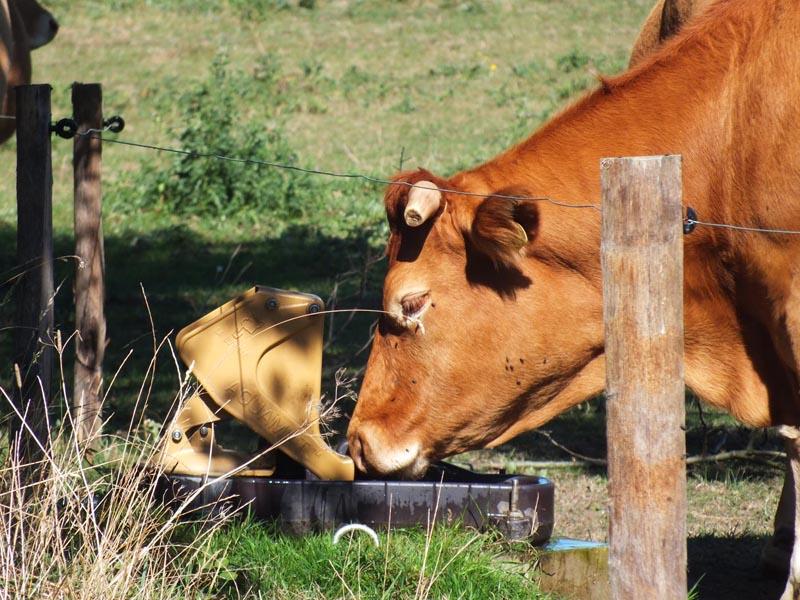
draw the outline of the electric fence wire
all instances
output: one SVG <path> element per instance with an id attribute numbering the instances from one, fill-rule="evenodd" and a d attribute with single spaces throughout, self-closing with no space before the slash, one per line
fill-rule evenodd
<path id="1" fill-rule="evenodd" d="M 230 156 L 209 152 L 203 152 L 155 145 L 125 140 L 101 137 L 101 134 L 111 129 L 107 126 L 101 129 L 91 129 L 75 134 L 82 137 L 90 136 L 109 143 L 200 158 L 204 158 L 276 168 L 320 176 L 364 181 L 384 185 L 401 185 L 411 188 L 429 189 L 425 186 L 401 181 L 393 181 L 361 173 L 349 173 L 318 169 L 305 168 L 300 166 L 249 158 Z M 600 204 L 589 203 L 571 203 L 554 199 L 548 196 L 526 196 L 499 194 L 485 194 L 445 188 L 439 188 L 441 192 L 465 196 L 486 198 L 492 197 L 514 201 L 542 201 L 562 208 L 589 209 L 601 212 Z M 747 233 L 760 233 L 774 235 L 800 235 L 800 230 L 766 228 L 705 221 L 690 217 L 683 219 L 686 225 L 732 230 Z"/>
<path id="2" fill-rule="evenodd" d="M 197 158 L 208 158 L 224 161 L 264 166 L 293 171 L 307 174 L 337 178 L 362 180 L 371 183 L 386 185 L 399 185 L 411 188 L 430 189 L 429 187 L 402 181 L 393 181 L 361 173 L 346 173 L 327 170 L 306 168 L 294 165 L 256 159 L 230 156 L 209 152 L 202 152 L 154 145 L 117 139 L 102 138 L 103 142 L 118 144 L 157 151 L 179 154 Z M 558 206 L 568 208 L 601 210 L 598 204 L 575 204 L 556 200 L 548 196 L 527 196 L 496 194 L 485 194 L 445 188 L 438 188 L 442 192 L 465 196 L 486 198 L 491 197 L 510 200 L 523 201 L 542 201 Z M 99 129 L 90 129 L 75 135 L 101 138 L 98 134 L 104 131 Z"/>
<path id="3" fill-rule="evenodd" d="M 800 230 L 774 229 L 753 227 L 721 223 L 707 222 L 689 218 L 685 222 L 690 225 L 695 225 L 716 228 L 721 228 L 744 232 L 763 233 L 779 235 L 800 235 Z"/>

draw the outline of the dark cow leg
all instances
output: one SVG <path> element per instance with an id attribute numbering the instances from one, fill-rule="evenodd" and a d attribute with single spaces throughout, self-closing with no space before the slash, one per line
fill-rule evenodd
<path id="1" fill-rule="evenodd" d="M 764 547 L 761 556 L 761 566 L 765 574 L 781 577 L 785 577 L 789 571 L 789 567 L 794 539 L 795 501 L 795 485 L 790 464 L 787 462 L 782 490 L 774 521 L 773 535 Z M 787 455 L 790 455 L 789 442 L 785 441 Z"/>
<path id="2" fill-rule="evenodd" d="M 794 540 L 787 581 L 781 600 L 800 600 L 800 548 L 798 543 L 800 539 L 798 532 L 800 528 L 800 512 L 795 501 L 794 530 Z M 792 489 L 796 501 L 800 496 L 797 485 L 800 480 L 800 428 L 783 426 L 778 430 L 785 439 L 792 480 Z"/>

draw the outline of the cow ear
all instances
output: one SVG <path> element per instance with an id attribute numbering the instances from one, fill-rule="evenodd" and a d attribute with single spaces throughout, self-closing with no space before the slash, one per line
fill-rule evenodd
<path id="1" fill-rule="evenodd" d="M 534 200 L 509 199 L 509 197 L 525 196 L 518 190 L 505 190 L 483 200 L 477 207 L 470 232 L 470 239 L 476 248 L 497 265 L 512 267 L 516 266 L 525 248 L 534 238 L 538 230 L 539 218 L 538 208 Z"/>
<path id="2" fill-rule="evenodd" d="M 695 11 L 693 0 L 665 0 L 662 11 L 659 35 L 660 41 L 662 42 L 678 33 L 683 26 L 692 16 Z"/>
<path id="3" fill-rule="evenodd" d="M 629 63 L 629 67 L 634 67 L 652 55 L 663 45 L 665 41 L 679 33 L 682 28 L 698 13 L 702 11 L 708 3 L 707 1 L 693 0 L 662 0 L 652 8 L 634 44 Z"/>

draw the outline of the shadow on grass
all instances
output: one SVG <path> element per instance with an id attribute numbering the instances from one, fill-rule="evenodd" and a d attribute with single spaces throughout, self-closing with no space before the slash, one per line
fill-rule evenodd
<path id="1" fill-rule="evenodd" d="M 338 280 L 339 307 L 375 307 L 378 303 L 383 264 L 377 262 L 362 280 L 368 248 L 368 231 L 349 238 L 328 237 L 313 228 L 291 227 L 278 237 L 257 238 L 244 231 L 224 241 L 210 241 L 182 225 L 158 228 L 145 234 L 111 235 L 106 237 L 106 311 L 109 342 L 105 358 L 106 383 L 130 353 L 111 391 L 105 413 L 112 413 L 112 427 L 128 424 L 133 405 L 147 379 L 146 374 L 153 355 L 154 337 L 158 343 L 169 334 L 171 341 L 180 329 L 231 298 L 257 284 L 318 294 L 325 302 Z M 327 350 L 324 363 L 328 369 L 322 383 L 329 389 L 333 382 L 332 369 L 344 365 L 358 370 L 366 361 L 366 352 L 356 353 L 367 342 L 374 315 L 356 315 L 345 331 L 337 328 L 335 341 Z M 158 354 L 157 370 L 148 415 L 157 421 L 165 417 L 177 389 L 177 371 L 167 345 Z M 74 331 L 74 306 L 72 296 L 74 260 L 64 260 L 55 264 L 56 286 L 62 284 L 56 299 L 56 327 L 64 334 Z M 5 281 L 14 273 L 16 232 L 9 224 L 0 224 L 0 244 L 9 249 L 0 256 L 0 272 L 12 272 L 0 281 Z M 0 327 L 12 327 L 15 309 L 9 283 L 0 288 Z M 2 383 L 9 384 L 11 376 L 11 334 L 0 337 L 0 362 L 3 366 Z M 58 235 L 55 240 L 55 256 L 67 256 L 74 253 L 72 236 Z M 72 371 L 72 354 L 67 352 L 66 376 L 70 380 Z M 341 281 L 339 275 L 353 271 L 358 274 L 352 279 Z M 337 317 L 337 323 L 343 323 L 347 317 Z"/>
<path id="2" fill-rule="evenodd" d="M 784 580 L 765 576 L 759 566 L 760 551 L 767 540 L 766 536 L 745 535 L 734 537 L 702 536 L 688 539 L 689 579 L 690 588 L 696 584 L 700 600 L 776 600 L 783 590 Z"/>
<path id="3" fill-rule="evenodd" d="M 502 452 L 510 458 L 550 461 L 570 460 L 570 454 L 555 445 L 553 440 L 578 455 L 603 460 L 607 454 L 605 399 L 599 398 L 573 408 L 542 427 L 541 432 L 533 431 L 522 434 L 501 447 Z M 776 431 L 771 429 L 754 430 L 741 425 L 725 413 L 704 408 L 701 420 L 696 401 L 689 395 L 686 405 L 686 443 L 688 456 L 712 455 L 722 452 L 748 449 L 757 450 L 783 451 L 783 445 Z M 783 473 L 783 462 L 779 460 L 729 460 L 716 462 L 712 461 L 689 465 L 689 474 L 710 481 L 772 480 L 776 473 Z M 588 472 L 601 473 L 606 470 L 603 466 L 585 468 Z"/>
<path id="4" fill-rule="evenodd" d="M 144 383 L 153 352 L 153 336 L 143 288 L 152 314 L 156 342 L 176 331 L 255 284 L 259 284 L 314 293 L 326 300 L 339 282 L 339 307 L 378 308 L 385 262 L 374 264 L 363 280 L 371 231 L 354 229 L 348 237 L 331 237 L 313 227 L 291 226 L 279 236 L 255 234 L 243 224 L 239 231 L 227 225 L 225 232 L 203 236 L 182 223 L 133 232 L 110 235 L 106 237 L 108 344 L 106 362 L 106 383 L 131 352 L 113 387 L 106 406 L 106 414 L 113 414 L 112 426 L 125 426 Z M 687 448 L 690 455 L 740 449 L 750 446 L 760 449 L 782 449 L 773 435 L 753 434 L 720 413 L 705 412 L 703 427 L 695 403 L 687 400 Z M 606 455 L 605 404 L 601 398 L 573 409 L 543 427 L 557 441 L 581 455 L 603 459 Z M 323 385 L 328 397 L 332 396 L 335 369 L 346 365 L 355 373 L 364 366 L 368 352 L 369 327 L 375 315 L 356 315 L 347 328 L 341 329 L 345 316 L 334 317 L 336 338 L 325 353 Z M 157 422 L 165 417 L 177 388 L 177 371 L 168 346 L 159 355 L 149 414 Z M 773 476 L 776 466 L 730 461 L 717 464 L 707 463 L 691 471 L 706 479 L 756 479 Z M 569 456 L 543 436 L 534 432 L 522 435 L 503 447 L 502 451 L 521 459 L 566 460 Z M 73 259 L 56 263 L 56 284 L 63 282 L 56 304 L 56 325 L 65 334 L 74 330 L 72 293 Z M 14 269 L 16 233 L 10 223 L 0 224 L 0 242 L 8 251 L 0 254 L 0 273 Z M 11 376 L 11 336 L 9 330 L 0 339 L 0 382 L 9 385 Z M 15 313 L 7 284 L 0 287 L 0 327 L 11 327 Z M 74 252 L 71 234 L 56 236 L 56 256 L 67 256 Z M 73 367 L 69 355 L 65 373 L 70 379 Z M 351 271 L 355 277 L 342 282 L 340 275 Z"/>

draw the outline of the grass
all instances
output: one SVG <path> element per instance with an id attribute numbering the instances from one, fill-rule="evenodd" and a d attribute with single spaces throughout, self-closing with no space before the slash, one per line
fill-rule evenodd
<path id="1" fill-rule="evenodd" d="M 246 590 L 249 596 L 262 598 L 353 598 L 376 599 L 401 598 L 478 598 L 495 599 L 520 598 L 546 598 L 538 593 L 520 564 L 503 557 L 509 545 L 491 537 L 455 527 L 443 528 L 432 535 L 424 530 L 405 530 L 379 534 L 380 546 L 376 548 L 368 536 L 353 534 L 334 545 L 330 535 L 313 535 L 297 539 L 278 533 L 259 523 L 244 521 L 220 531 L 208 546 L 209 551 L 225 557 L 224 572 L 217 590 L 218 597 L 237 597 Z M 272 557 L 265 563 L 264 556 Z"/>
<path id="2" fill-rule="evenodd" d="M 105 433 L 94 440 L 83 442 L 76 439 L 69 413 L 58 425 L 47 426 L 45 439 L 40 438 L 41 458 L 32 464 L 19 456 L 6 436 L 0 439 L 0 449 L 4 457 L 0 473 L 0 528 L 4 543 L 0 549 L 0 587 L 3 597 L 16 600 L 35 598 L 173 598 L 198 597 L 220 577 L 215 561 L 218 557 L 205 551 L 208 539 L 230 519 L 230 515 L 221 515 L 211 519 L 189 514 L 185 505 L 171 512 L 158 500 L 156 482 L 160 472 L 157 468 L 145 468 L 157 459 L 159 449 L 152 439 L 130 434 L 137 430 L 142 414 L 134 415 L 128 435 Z M 178 533 L 186 527 L 179 519 L 182 515 L 203 523 L 203 531 L 190 543 L 181 543 Z M 7 390 L 0 390 L 4 406 L 11 405 Z M 30 422 L 23 418 L 26 429 Z"/>
<path id="3" fill-rule="evenodd" d="M 687 516 L 689 581 L 696 591 L 694 597 L 706 600 L 735 598 L 770 599 L 780 596 L 784 581 L 765 578 L 758 568 L 761 549 L 772 532 L 772 522 L 780 494 L 784 471 L 782 461 L 734 460 L 696 464 L 688 469 L 687 489 L 688 511 Z M 546 470 L 537 469 L 535 473 L 552 478 L 556 485 L 555 508 L 555 531 L 557 535 L 605 542 L 608 534 L 608 480 L 604 467 L 576 467 Z M 749 430 L 735 423 L 724 413 L 706 408 L 700 413 L 694 400 L 687 401 L 687 450 L 689 455 L 742 449 L 771 450 L 782 449 L 776 433 L 766 430 Z M 605 457 L 605 414 L 603 402 L 599 400 L 579 406 L 544 427 L 556 441 L 583 455 L 598 458 Z M 477 465 L 504 463 L 509 472 L 525 472 L 514 462 L 524 460 L 551 460 L 568 462 L 571 458 L 540 434 L 532 432 L 520 436 L 494 453 L 482 450 L 460 455 L 459 460 Z"/>
<path id="4" fill-rule="evenodd" d="M 524 136 L 594 82 L 594 72 L 618 72 L 652 0 L 541 1 L 405 0 L 298 2 L 287 0 L 53 0 L 47 3 L 63 24 L 56 42 L 34 53 L 35 80 L 54 85 L 54 117 L 69 115 L 69 84 L 74 80 L 103 82 L 106 114 L 123 114 L 128 126 L 120 138 L 162 145 L 181 145 L 192 120 L 185 115 L 186 97 L 207 83 L 213 60 L 225 55 L 233 78 L 235 119 L 225 127 L 237 135 L 278 129 L 300 165 L 388 176 L 400 167 L 423 166 L 443 175 L 484 160 Z M 126 430 L 133 404 L 152 359 L 150 320 L 141 291 L 146 290 L 159 340 L 255 283 L 318 293 L 330 306 L 374 308 L 379 302 L 384 263 L 380 259 L 385 232 L 379 186 L 335 180 L 316 180 L 300 214 L 287 218 L 263 208 L 213 215 L 171 209 L 147 186 L 150 170 L 171 167 L 171 156 L 106 144 L 103 159 L 109 336 L 107 371 L 125 364 L 107 399 L 108 434 Z M 781 478 L 775 466 L 737 462 L 694 469 L 690 481 L 690 557 L 701 581 L 699 597 L 712 598 L 723 580 L 750 590 L 738 577 L 756 562 L 758 546 L 768 532 Z M 290 565 L 272 570 L 276 554 L 295 556 L 297 565 L 305 565 L 317 551 L 335 564 L 326 574 L 332 596 L 349 597 L 336 572 L 361 583 L 360 595 L 379 597 L 384 592 L 365 565 L 388 560 L 356 539 L 344 554 L 321 537 L 302 540 L 276 538 L 250 522 L 210 536 L 196 560 L 225 548 L 228 563 L 204 562 L 195 585 L 229 595 L 250 590 L 263 596 L 320 597 L 322 577 L 289 588 L 277 581 Z M 575 469 L 547 473 L 557 481 L 557 533 L 599 539 L 605 537 L 605 477 L 600 471 Z M 452 597 L 491 597 L 489 586 L 518 585 L 519 579 L 492 579 L 495 540 L 480 538 L 465 549 L 437 592 Z M 371 317 L 338 318 L 327 328 L 324 385 L 330 394 L 339 367 L 358 376 L 364 367 Z M 603 404 L 581 406 L 547 426 L 556 440 L 585 455 L 605 455 Z M 706 427 L 689 403 L 689 451 L 776 446 L 773 439 L 752 438 L 722 414 L 706 413 Z M 54 217 L 57 256 L 73 254 L 72 221 L 71 143 L 53 139 Z M 8 273 L 15 263 L 14 142 L 0 147 L 0 244 L 0 273 Z M 156 431 L 167 416 L 178 386 L 172 361 L 160 355 L 148 415 L 149 430 Z M 498 451 L 506 459 L 564 459 L 564 454 L 539 435 L 524 435 Z M 419 531 L 396 536 L 400 554 L 389 559 L 397 586 L 420 571 L 412 556 L 425 546 Z M 57 265 L 56 323 L 64 333 L 73 330 L 71 284 L 74 264 L 68 258 Z M 468 541 L 470 533 L 444 531 L 431 539 L 450 557 Z M 11 389 L 10 334 L 0 338 L 0 387 Z M 8 283 L 0 288 L 0 329 L 12 326 Z M 718 564 L 722 550 L 741 557 L 734 567 Z M 63 403 L 54 407 L 54 424 L 67 419 Z M 413 597 L 416 587 L 395 587 L 396 595 Z M 473 578 L 484 587 L 458 591 Z M 204 126 L 222 128 L 214 119 Z"/>

